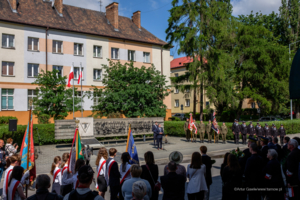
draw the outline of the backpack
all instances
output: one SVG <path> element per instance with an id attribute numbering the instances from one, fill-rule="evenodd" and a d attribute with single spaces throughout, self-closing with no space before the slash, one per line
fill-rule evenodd
<path id="1" fill-rule="evenodd" d="M 94 191 L 90 191 L 82 195 L 81 195 L 76 191 L 78 190 L 74 190 L 70 193 L 69 198 L 69 200 L 92 200 L 96 197 L 98 196 L 98 192 Z"/>

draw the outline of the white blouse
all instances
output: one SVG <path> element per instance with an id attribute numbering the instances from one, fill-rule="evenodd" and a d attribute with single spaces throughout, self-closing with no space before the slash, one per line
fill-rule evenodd
<path id="1" fill-rule="evenodd" d="M 97 175 L 98 177 L 98 172 L 100 174 L 99 175 L 103 175 L 105 178 L 106 170 L 106 161 L 102 156 L 97 167 Z M 98 184 L 96 180 L 95 188 L 98 188 Z M 100 173 L 99 172 L 99 170 L 102 164 L 104 165 L 102 167 Z M 102 163 L 105 162 L 104 164 Z"/>
<path id="2" fill-rule="evenodd" d="M 13 199 L 12 198 L 14 186 L 16 185 L 17 181 L 17 180 L 13 178 L 11 181 L 11 183 L 8 187 L 8 194 L 7 196 L 9 200 L 16 200 L 21 200 L 21 198 L 19 194 L 17 189 L 15 190 L 14 197 Z M 22 187 L 22 184 L 21 181 L 17 187 L 18 189 L 18 187 Z"/>
<path id="3" fill-rule="evenodd" d="M 61 171 L 58 173 L 57 174 L 55 178 L 54 183 L 59 183 L 61 185 L 62 176 L 61 175 Z M 58 171 L 56 170 L 61 170 L 57 167 L 56 167 L 53 173 L 53 179 L 55 175 L 55 173 Z"/>
<path id="4" fill-rule="evenodd" d="M 206 183 L 205 177 L 206 171 L 206 166 L 203 164 L 202 164 L 200 169 L 196 169 L 190 168 L 190 163 L 187 167 L 187 173 L 186 175 L 188 179 L 189 177 L 189 182 L 186 191 L 189 194 L 197 193 L 204 190 L 205 191 L 209 190 L 208 189 Z"/>

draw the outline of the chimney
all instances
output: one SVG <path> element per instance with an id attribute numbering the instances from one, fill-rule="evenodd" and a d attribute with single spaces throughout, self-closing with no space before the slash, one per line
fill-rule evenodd
<path id="1" fill-rule="evenodd" d="M 9 3 L 11 8 L 14 13 L 17 13 L 17 4 L 18 4 L 17 0 L 8 0 L 8 4 Z"/>
<path id="2" fill-rule="evenodd" d="M 52 3 L 52 7 L 54 7 L 59 15 L 59 16 L 63 17 L 63 0 L 53 0 Z"/>
<path id="3" fill-rule="evenodd" d="M 139 29 L 141 32 L 141 11 L 137 11 L 133 13 L 132 20 L 133 22 Z"/>
<path id="4" fill-rule="evenodd" d="M 114 2 L 112 3 L 107 6 L 106 7 L 106 17 L 109 22 L 114 28 L 115 31 L 118 31 L 118 3 Z"/>

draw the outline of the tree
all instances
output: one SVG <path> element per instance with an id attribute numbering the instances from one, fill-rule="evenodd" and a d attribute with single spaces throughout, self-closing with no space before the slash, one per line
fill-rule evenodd
<path id="1" fill-rule="evenodd" d="M 141 68 L 135 67 L 133 62 L 122 65 L 120 62 L 114 62 L 110 61 L 108 66 L 103 64 L 103 68 L 106 72 L 102 81 L 105 87 L 104 89 L 93 88 L 93 94 L 91 97 L 95 100 L 96 98 L 99 104 L 92 106 L 93 114 L 97 116 L 107 116 L 113 113 L 120 113 L 128 117 L 165 117 L 167 108 L 163 102 L 164 98 L 169 95 L 169 86 L 166 86 L 167 83 L 166 78 L 160 71 L 156 70 L 154 66 L 147 68 L 143 65 Z"/>
<path id="2" fill-rule="evenodd" d="M 33 99 L 33 103 L 34 107 L 33 113 L 39 117 L 39 116 L 43 115 L 47 115 L 54 118 L 54 120 L 63 119 L 68 116 L 68 112 L 73 112 L 73 89 L 66 89 L 66 76 L 64 77 L 58 75 L 58 70 L 48 71 L 45 73 L 42 69 L 42 73 L 40 73 L 36 79 L 32 84 L 38 85 L 37 89 L 37 96 Z M 75 107 L 75 111 L 77 111 L 81 108 L 79 104 L 80 98 L 75 97 L 74 99 Z"/>

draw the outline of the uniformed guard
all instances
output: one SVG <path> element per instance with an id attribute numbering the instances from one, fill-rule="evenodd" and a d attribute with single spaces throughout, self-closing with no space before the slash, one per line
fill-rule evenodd
<path id="1" fill-rule="evenodd" d="M 253 125 L 252 126 L 252 122 L 250 122 L 249 126 L 248 124 L 247 134 L 249 134 L 249 138 L 252 137 L 253 139 L 254 135 L 256 135 L 255 129 Z"/>
<path id="2" fill-rule="evenodd" d="M 268 125 L 269 124 L 265 124 L 264 131 L 264 137 L 271 137 L 271 131 Z"/>
<path id="3" fill-rule="evenodd" d="M 191 135 L 192 139 L 193 140 L 191 141 L 196 143 L 197 135 L 198 130 L 197 133 L 195 129 L 193 129 Z M 193 122 L 195 125 L 196 128 L 197 126 L 197 124 L 195 119 L 194 118 Z"/>
<path id="4" fill-rule="evenodd" d="M 225 122 L 224 121 L 222 126 L 221 127 L 221 131 L 220 129 L 221 133 L 223 142 L 224 145 L 226 142 L 226 136 L 228 132 L 228 129 L 226 125 L 225 126 Z"/>
<path id="5" fill-rule="evenodd" d="M 286 134 L 286 132 L 283 126 L 283 124 L 280 125 L 282 126 L 278 129 L 278 133 L 280 137 L 280 142 L 282 147 L 284 143 L 283 144 L 283 140 Z"/>
<path id="6" fill-rule="evenodd" d="M 200 138 L 200 143 L 204 143 L 205 129 L 205 123 L 204 125 L 203 121 L 202 119 L 198 125 L 198 129 Z"/>
<path id="7" fill-rule="evenodd" d="M 278 131 L 275 125 L 276 124 L 272 124 L 271 134 L 273 138 L 277 137 L 278 135 Z"/>
<path id="8" fill-rule="evenodd" d="M 259 123 L 257 121 L 257 124 L 255 128 L 255 130 L 256 132 L 259 126 Z"/>
<path id="9" fill-rule="evenodd" d="M 261 140 L 260 142 L 262 147 L 260 151 L 260 156 L 263 158 L 264 164 L 265 167 L 268 162 L 268 160 L 267 156 L 269 147 L 268 146 L 268 140 L 269 142 L 268 138 L 261 136 L 261 138 L 260 136 Z"/>
<path id="10" fill-rule="evenodd" d="M 235 140 L 235 144 L 238 144 L 239 142 L 239 134 L 241 133 L 241 129 L 239 123 L 238 125 L 238 121 L 236 118 L 232 126 L 232 130 L 234 135 Z"/>
<path id="11" fill-rule="evenodd" d="M 242 144 L 246 145 L 247 130 L 247 125 L 246 127 L 245 121 L 243 121 L 241 126 L 242 140 Z"/>
<path id="12" fill-rule="evenodd" d="M 206 132 L 208 136 L 208 143 L 211 143 L 212 141 L 211 142 L 212 138 L 212 132 L 211 128 L 212 124 L 211 125 L 211 120 L 209 120 L 209 122 L 206 126 Z"/>
<path id="13" fill-rule="evenodd" d="M 184 125 L 184 130 L 186 134 L 186 141 L 189 142 L 190 140 L 190 130 L 188 128 L 189 124 L 189 120 L 188 117 Z"/>

